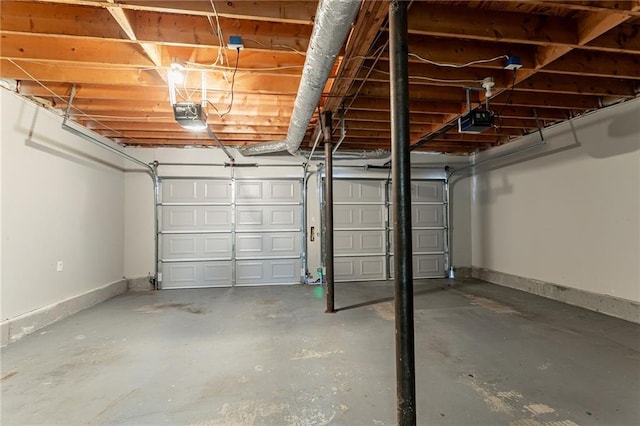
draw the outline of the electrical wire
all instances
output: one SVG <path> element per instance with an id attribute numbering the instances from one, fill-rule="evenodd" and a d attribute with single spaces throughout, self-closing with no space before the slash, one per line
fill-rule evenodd
<path id="1" fill-rule="evenodd" d="M 245 72 L 249 72 L 249 73 L 254 71 L 258 72 L 265 71 L 276 71 L 290 69 L 299 69 L 304 67 L 304 65 L 286 65 L 288 66 L 273 67 L 251 68 L 237 68 L 238 71 Z M 185 63 L 192 66 L 197 69 L 205 70 L 211 68 L 215 70 L 232 71 L 236 68 L 234 67 L 207 65 L 205 65 L 193 62 L 185 61 Z"/>
<path id="2" fill-rule="evenodd" d="M 430 81 L 448 83 L 480 83 L 484 81 L 481 79 L 476 80 L 468 79 L 469 80 L 461 79 L 457 80 L 441 79 L 423 76 L 411 76 L 410 74 L 409 79 L 413 79 Z M 376 70 L 370 67 L 365 67 L 363 68 L 370 69 L 375 72 L 387 75 L 390 75 L 390 72 L 382 70 Z"/>
<path id="3" fill-rule="evenodd" d="M 288 49 L 302 56 L 306 56 L 306 52 L 303 52 L 296 49 L 290 46 L 279 44 L 274 44 L 270 46 L 267 45 L 255 39 L 251 38 L 243 37 L 243 40 L 252 41 L 259 45 L 268 49 L 272 49 L 275 47 L 280 47 Z"/>
<path id="4" fill-rule="evenodd" d="M 511 87 L 506 101 L 502 106 L 499 113 L 495 115 L 500 123 L 501 124 L 496 126 L 496 129 L 501 129 L 502 119 L 502 113 L 511 100 L 512 96 L 515 86 L 517 69 L 514 69 L 513 72 Z"/>
<path id="5" fill-rule="evenodd" d="M 91 69 L 111 71 L 151 71 L 158 70 L 158 67 L 136 67 L 135 65 L 127 66 L 94 65 L 83 64 L 79 63 L 69 64 L 61 63 L 57 63 L 54 65 L 58 68 L 87 69 Z M 35 64 L 51 66 L 52 62 L 48 61 L 35 60 L 27 58 L 20 58 L 21 61 Z"/>
<path id="6" fill-rule="evenodd" d="M 219 44 L 218 57 L 216 60 L 216 64 L 220 58 L 221 60 L 222 52 L 223 50 L 228 65 L 229 59 L 227 53 L 225 48 L 224 50 L 224 38 L 221 26 L 220 27 L 219 16 L 213 0 L 210 0 L 210 3 L 213 10 L 217 26 L 217 33 L 214 29 L 214 33 L 218 36 Z M 210 22 L 213 28 L 213 25 L 211 21 Z"/>
<path id="7" fill-rule="evenodd" d="M 489 59 L 484 59 L 468 62 L 469 63 L 459 65 L 455 64 L 439 63 L 422 57 L 414 53 L 409 52 L 407 56 L 413 57 L 417 59 L 422 62 L 434 65 L 441 67 L 458 68 L 462 68 L 473 65 L 483 63 L 488 63 L 503 59 L 508 59 L 508 55 L 502 55 Z"/>
<path id="8" fill-rule="evenodd" d="M 98 123 L 106 129 L 112 131 L 126 139 L 132 140 L 132 141 L 140 143 L 134 138 L 129 137 L 120 131 L 113 128 L 96 119 L 96 117 L 103 118 L 121 118 L 116 116 L 98 115 L 90 115 L 86 113 L 80 109 L 76 106 L 72 104 L 72 108 L 79 112 L 73 116 L 83 116 Z M 39 85 L 51 94 L 54 98 L 59 100 L 63 103 L 68 103 L 68 101 L 61 97 L 26 70 L 12 59 L 8 59 L 8 61 L 18 68 L 25 74 L 33 81 Z M 124 118 L 131 118 L 131 116 L 126 117 L 121 117 Z"/>
<path id="9" fill-rule="evenodd" d="M 238 68 L 239 58 L 241 49 L 238 46 L 237 50 L 236 61 L 232 77 L 230 93 L 231 91 L 231 99 L 228 107 L 226 112 L 220 113 L 217 107 L 212 103 L 210 103 L 207 99 L 207 103 L 211 105 L 218 115 L 221 118 L 230 113 L 234 102 L 234 89 L 236 73 Z"/>

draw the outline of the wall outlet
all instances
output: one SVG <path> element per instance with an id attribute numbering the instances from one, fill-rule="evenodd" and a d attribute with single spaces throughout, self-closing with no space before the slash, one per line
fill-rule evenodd
<path id="1" fill-rule="evenodd" d="M 59 272 L 63 271 L 63 261 L 58 261 L 56 267 L 56 271 Z"/>

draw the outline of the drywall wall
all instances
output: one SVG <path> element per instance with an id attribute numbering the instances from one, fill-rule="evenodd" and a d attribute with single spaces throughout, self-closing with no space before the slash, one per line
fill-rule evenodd
<path id="1" fill-rule="evenodd" d="M 550 128 L 542 130 L 547 144 L 504 159 L 477 173 L 472 182 L 471 226 L 472 230 L 472 263 L 474 267 L 638 302 L 640 295 L 640 98 L 632 101 L 607 108 Z M 536 143 L 541 137 L 536 132 L 518 143 L 485 153 L 480 159 Z"/>
<path id="2" fill-rule="evenodd" d="M 62 118 L 4 90 L 0 90 L 2 113 L 1 145 L 2 253 L 1 309 L 0 320 L 5 321 L 74 298 L 123 279 L 124 177 L 121 159 L 61 129 Z M 62 271 L 57 272 L 58 261 L 63 262 Z"/>
<path id="3" fill-rule="evenodd" d="M 125 174 L 125 274 L 127 278 L 136 279 L 149 276 L 154 271 L 154 260 L 153 187 L 151 179 L 145 174 L 138 171 L 129 170 Z M 185 148 L 181 149 L 163 148 L 154 149 L 142 148 L 127 148 L 126 152 L 147 163 L 157 161 L 161 164 L 158 169 L 159 176 L 210 177 L 231 177 L 232 169 L 220 166 L 229 160 L 222 151 L 216 148 Z M 454 265 L 467 267 L 471 265 L 470 234 L 469 179 L 462 179 L 456 185 L 453 193 L 454 213 L 454 248 L 455 252 Z M 230 150 L 238 163 L 259 163 L 259 167 L 236 168 L 232 170 L 236 177 L 243 178 L 278 177 L 302 177 L 302 158 L 289 156 L 278 157 L 260 156 L 244 158 L 233 149 Z M 316 165 L 313 161 L 308 170 L 312 172 L 307 186 L 308 204 L 307 218 L 308 226 L 316 226 L 316 235 L 320 235 L 320 217 Z M 455 157 L 415 154 L 412 158 L 412 164 L 431 165 L 451 165 L 455 167 L 467 164 L 467 157 Z M 314 274 L 321 262 L 320 237 L 311 242 L 307 239 L 309 271 Z M 335 165 L 346 164 L 351 165 L 384 164 L 388 159 L 382 160 L 365 160 L 335 161 Z M 167 163 L 200 163 L 215 164 L 208 167 L 165 165 Z M 270 167 L 274 165 L 286 165 L 286 167 Z"/>

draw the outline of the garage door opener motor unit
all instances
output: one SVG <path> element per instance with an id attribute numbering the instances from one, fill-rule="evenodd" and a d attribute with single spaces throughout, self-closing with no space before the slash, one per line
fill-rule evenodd
<path id="1" fill-rule="evenodd" d="M 494 121 L 494 113 L 490 110 L 472 110 L 461 116 L 458 121 L 458 132 L 463 133 L 478 134 L 493 127 Z"/>
<path id="2" fill-rule="evenodd" d="M 482 80 L 482 88 L 472 87 L 465 87 L 467 102 L 467 112 L 461 115 L 458 119 L 458 133 L 478 134 L 493 127 L 494 121 L 494 112 L 489 109 L 489 100 L 492 95 L 492 91 L 495 85 L 493 77 L 487 77 Z M 470 91 L 485 91 L 486 104 L 484 109 L 478 109 L 472 110 L 471 105 L 471 100 Z"/>
<path id="3" fill-rule="evenodd" d="M 203 110 L 202 105 L 193 103 L 178 103 L 173 105 L 174 115 L 176 121 L 184 128 L 192 130 L 204 130 L 207 126 L 207 118 L 205 110 Z"/>

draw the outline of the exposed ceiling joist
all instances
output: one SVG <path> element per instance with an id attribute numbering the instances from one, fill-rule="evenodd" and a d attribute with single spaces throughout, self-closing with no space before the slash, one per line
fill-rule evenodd
<path id="1" fill-rule="evenodd" d="M 123 0 L 1 0 L 0 5 L 0 78 L 16 80 L 21 94 L 41 98 L 62 113 L 67 105 L 72 84 L 77 87 L 70 118 L 124 145 L 153 146 L 215 146 L 206 134 L 188 133 L 175 122 L 166 79 L 172 61 L 180 62 L 185 68 L 177 93 L 177 101 L 201 103 L 202 74 L 206 75 L 209 125 L 226 145 L 247 146 L 281 140 L 287 132 L 318 5 L 318 1 Z M 410 134 L 414 150 L 469 153 L 506 143 L 522 135 L 609 104 L 637 97 L 640 90 L 640 1 L 470 0 L 412 1 L 409 16 Z M 334 136 L 340 136 L 340 108 L 344 104 L 346 137 L 339 149 L 390 149 L 390 120 L 387 1 L 365 0 L 323 91 L 319 106 L 333 112 Z M 474 108 L 486 105 L 481 83 L 488 77 L 494 80 L 489 106 L 495 113 L 495 127 L 477 135 L 457 133 L 457 118 L 467 111 L 466 91 Z M 312 117 L 301 146 L 310 146 L 316 138 L 318 118 Z M 504 69 L 506 56 L 517 56 L 523 66 L 515 73 Z M 227 45 L 230 36 L 240 36 L 244 47 L 239 54 Z"/>

